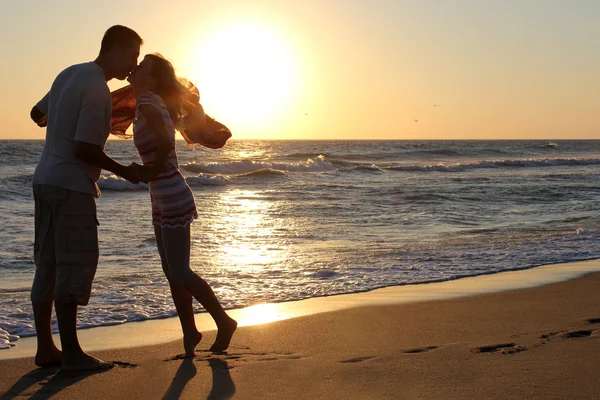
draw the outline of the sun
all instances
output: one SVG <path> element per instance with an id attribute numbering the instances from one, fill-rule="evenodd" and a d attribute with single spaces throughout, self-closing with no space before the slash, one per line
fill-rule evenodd
<path id="1" fill-rule="evenodd" d="M 264 21 L 256 19 L 224 21 L 214 27 L 202 38 L 198 40 L 199 45 L 191 58 L 190 72 L 200 90 L 202 103 L 207 113 L 229 126 L 234 125 L 249 131 L 259 131 L 277 123 L 283 110 L 294 100 L 298 85 L 298 64 L 290 41 L 286 41 L 285 34 Z"/>

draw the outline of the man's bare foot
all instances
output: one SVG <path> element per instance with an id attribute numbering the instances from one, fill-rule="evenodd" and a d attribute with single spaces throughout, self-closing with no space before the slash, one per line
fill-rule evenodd
<path id="1" fill-rule="evenodd" d="M 218 327 L 218 331 L 216 339 L 213 345 L 211 346 L 210 351 L 215 352 L 222 352 L 226 350 L 229 346 L 230 341 L 234 333 L 237 328 L 237 322 L 234 320 L 228 317 L 228 321 Z"/>
<path id="2" fill-rule="evenodd" d="M 88 371 L 105 370 L 110 369 L 115 365 L 111 362 L 107 362 L 103 361 L 85 353 L 83 353 L 74 357 L 70 360 L 63 359 L 62 365 L 61 369 L 65 371 Z"/>
<path id="3" fill-rule="evenodd" d="M 47 350 L 40 350 L 39 348 L 34 359 L 34 363 L 38 366 L 44 368 L 52 367 L 61 365 L 61 360 L 62 354 L 60 350 L 55 346 Z"/>
<path id="4" fill-rule="evenodd" d="M 198 344 L 201 340 L 202 339 L 202 335 L 200 332 L 196 331 L 195 333 L 186 335 L 185 333 L 183 338 L 185 354 L 186 357 L 194 357 L 195 355 L 195 349 Z"/>

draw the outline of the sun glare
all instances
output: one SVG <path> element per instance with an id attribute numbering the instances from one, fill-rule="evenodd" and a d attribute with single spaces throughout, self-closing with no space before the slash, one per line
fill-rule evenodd
<path id="1" fill-rule="evenodd" d="M 258 304 L 239 310 L 238 316 L 236 318 L 239 326 L 257 325 L 291 318 L 295 315 L 286 310 L 285 304 Z"/>
<path id="2" fill-rule="evenodd" d="M 251 130 L 264 129 L 277 122 L 278 116 L 293 100 L 298 83 L 298 75 L 297 64 L 291 42 L 286 40 L 283 32 L 263 21 L 257 19 L 245 21 L 230 21 L 219 24 L 205 34 L 198 42 L 198 47 L 191 59 L 190 71 L 200 88 L 202 104 L 208 114 L 227 124 L 237 124 Z"/>

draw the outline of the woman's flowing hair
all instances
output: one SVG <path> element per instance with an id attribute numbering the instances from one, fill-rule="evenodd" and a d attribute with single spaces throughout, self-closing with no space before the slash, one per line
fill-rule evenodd
<path id="1" fill-rule="evenodd" d="M 188 80 L 176 77 L 173 65 L 160 54 L 149 54 L 144 57 L 151 62 L 151 74 L 156 81 L 154 92 L 162 97 L 174 126 L 190 146 L 197 144 L 214 149 L 222 148 L 232 135 L 228 127 L 206 114 L 200 102 L 200 96 L 198 88 Z M 131 138 L 126 132 L 135 117 L 137 106 L 133 86 L 129 85 L 111 92 L 113 106 L 111 118 L 111 133 L 122 138 Z"/>
<path id="2" fill-rule="evenodd" d="M 151 60 L 151 69 L 153 77 L 156 79 L 156 87 L 155 91 L 163 100 L 168 110 L 174 126 L 178 130 L 183 130 L 183 120 L 190 108 L 190 102 L 193 101 L 190 97 L 196 95 L 189 90 L 193 86 L 187 81 L 177 77 L 173 65 L 159 53 L 145 55 L 145 59 Z"/>

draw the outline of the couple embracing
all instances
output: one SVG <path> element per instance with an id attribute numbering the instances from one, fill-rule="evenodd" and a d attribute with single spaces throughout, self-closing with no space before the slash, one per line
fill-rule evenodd
<path id="1" fill-rule="evenodd" d="M 218 335 L 210 351 L 218 352 L 226 350 L 238 324 L 224 310 L 209 285 L 190 268 L 190 223 L 198 217 L 193 194 L 179 170 L 175 145 L 175 130 L 184 130 L 182 124 L 189 111 L 186 101 L 189 89 L 178 79 L 171 63 L 158 54 L 146 55 L 138 66 L 138 59 L 143 40 L 136 32 L 118 24 L 108 29 L 102 39 L 99 55 L 94 61 L 68 67 L 57 76 L 48 93 L 31 109 L 31 118 L 41 127 L 46 127 L 46 138 L 43 151 L 33 177 L 33 187 L 35 203 L 35 231 L 34 254 L 36 269 L 31 294 L 38 345 L 35 362 L 39 366 L 61 365 L 64 370 L 91 370 L 112 368 L 112 363 L 100 360 L 84 352 L 80 346 L 77 334 L 77 308 L 88 304 L 99 257 L 96 207 L 95 200 L 100 194 L 97 184 L 102 168 L 135 183 L 148 182 L 152 206 L 152 222 L 162 266 L 169 283 L 174 303 L 182 326 L 184 351 L 187 356 L 192 356 L 202 337 L 195 324 L 192 302 L 195 297 L 210 314 L 217 325 Z M 108 156 L 103 150 L 111 129 L 112 101 L 107 82 L 113 78 L 130 81 L 135 98 L 134 142 L 143 164 L 123 165 Z M 51 321 L 53 304 L 56 312 L 62 350 L 58 349 L 52 338 Z"/>

